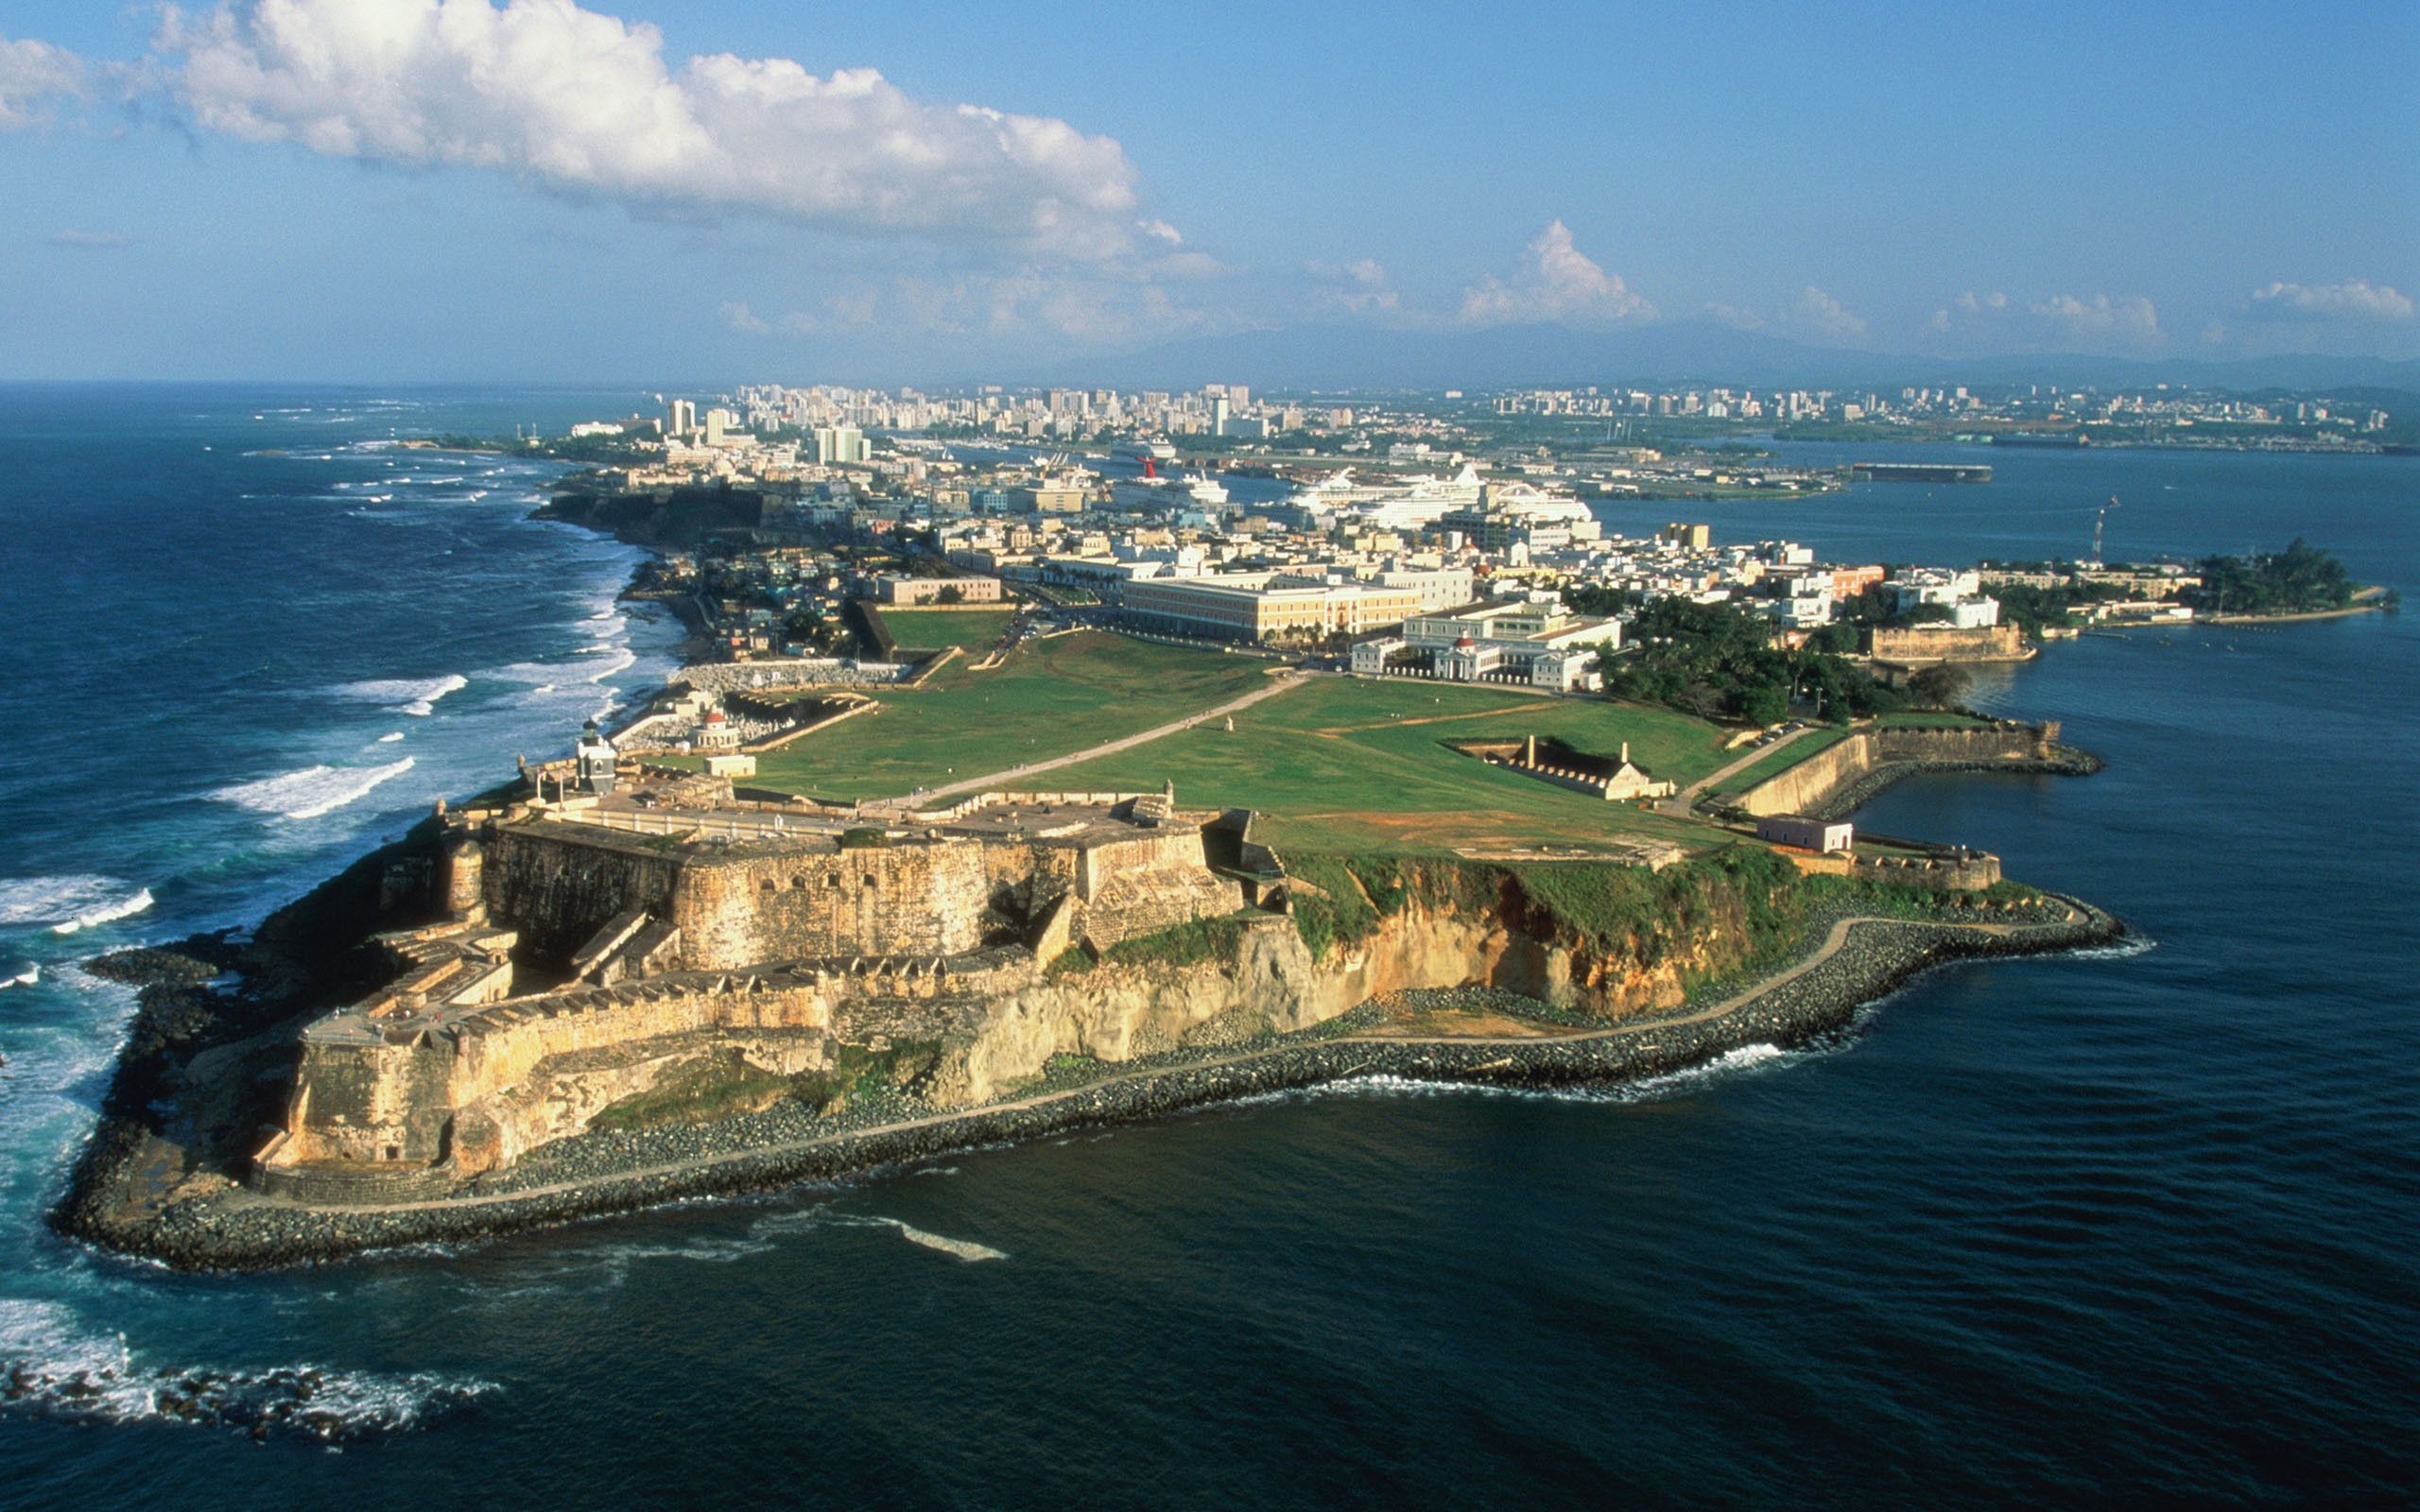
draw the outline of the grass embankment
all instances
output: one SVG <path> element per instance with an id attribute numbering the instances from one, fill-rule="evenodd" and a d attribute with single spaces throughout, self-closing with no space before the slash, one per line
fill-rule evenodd
<path id="1" fill-rule="evenodd" d="M 1883 728 L 1946 729 L 1978 729 L 1990 728 L 1994 722 L 1984 717 L 1950 711 L 1904 711 L 1879 715 L 1875 723 Z"/>
<path id="2" fill-rule="evenodd" d="M 860 716 L 761 757 L 752 786 L 841 799 L 891 796 L 1071 753 L 1224 703 L 1264 683 L 1262 664 L 1257 662 L 1088 632 L 1028 644 L 994 671 L 974 674 L 961 661 L 939 671 L 923 687 L 872 690 L 886 711 Z M 1063 769 L 1037 779 L 1054 791 L 1085 786 Z M 943 612 L 934 619 L 973 618 Z M 1159 777 L 1140 785 L 1157 788 Z"/>
<path id="3" fill-rule="evenodd" d="M 1601 953 L 1622 954 L 1651 970 L 1677 951 L 1701 948 L 1714 936 L 1728 936 L 1732 949 L 1718 949 L 1716 965 L 1726 971 L 1794 938 L 1800 877 L 1789 861 L 1761 846 L 1735 845 L 1721 852 L 1661 870 L 1589 862 L 1502 866 L 1450 857 L 1353 854 L 1288 854 L 1288 872 L 1310 885 L 1294 891 L 1295 927 L 1316 957 L 1357 944 L 1414 897 L 1428 907 L 1473 915 L 1492 905 L 1511 912 L 1530 935 L 1565 936 Z"/>
<path id="4" fill-rule="evenodd" d="M 1841 742 L 1857 731 L 1846 728 L 1833 728 L 1803 735 L 1722 781 L 1715 791 L 1718 796 L 1736 797 Z M 1947 711 L 1907 711 L 1881 714 L 1873 721 L 1874 728 L 1953 730 L 1990 728 L 1992 721 L 1979 716 Z"/>
<path id="5" fill-rule="evenodd" d="M 1786 857 L 1760 845 L 1736 843 L 1726 850 L 1661 870 L 1598 863 L 1498 864 L 1439 855 L 1288 854 L 1288 871 L 1305 885 L 1292 890 L 1294 926 L 1316 959 L 1366 941 L 1388 917 L 1415 898 L 1426 907 L 1473 915 L 1494 906 L 1525 934 L 1579 943 L 1599 955 L 1624 957 L 1648 971 L 1682 957 L 1681 984 L 1687 992 L 1743 982 L 1774 969 L 1806 946 L 1811 931 L 1835 919 L 1859 914 L 1914 920 L 1972 920 L 1987 910 L 2037 903 L 2043 895 L 2021 884 L 2004 881 L 1980 893 L 1938 893 L 1860 879 L 1803 875 Z"/>
<path id="6" fill-rule="evenodd" d="M 898 646 L 912 650 L 938 650 L 954 645 L 978 652 L 997 643 L 1015 615 L 1014 609 L 917 610 L 883 608 L 880 614 Z"/>
<path id="7" fill-rule="evenodd" d="M 1288 850 L 1384 851 L 1589 843 L 1652 837 L 1702 848 L 1706 836 L 1698 828 L 1484 764 L 1451 748 L 1446 742 L 1540 736 L 1610 757 L 1629 741 L 1633 760 L 1654 775 L 1686 784 L 1720 767 L 1721 730 L 1710 724 L 1664 710 L 1587 700 L 1545 697 L 1520 690 L 1323 679 L 1237 713 L 1233 733 L 1217 721 L 1108 757 L 1052 772 L 1053 786 L 1080 790 L 1148 790 L 1173 780 L 1183 804 L 1251 807 L 1265 816 L 1255 836 Z"/>
<path id="8" fill-rule="evenodd" d="M 1232 916 L 1191 920 L 1116 942 L 1098 958 L 1082 945 L 1072 946 L 1046 966 L 1046 974 L 1053 979 L 1087 973 L 1098 964 L 1160 964 L 1182 967 L 1228 958 L 1249 926 L 1249 916 Z"/>
<path id="9" fill-rule="evenodd" d="M 910 1085 L 931 1068 L 942 1047 L 938 1041 L 899 1040 L 878 1051 L 846 1043 L 840 1045 L 832 1068 L 786 1075 L 752 1064 L 736 1051 L 702 1057 L 672 1069 L 647 1091 L 600 1108 L 590 1123 L 592 1131 L 631 1131 L 713 1121 L 763 1110 L 785 1099 L 797 1099 L 824 1113 L 835 1112 L 856 1101 L 887 1097 Z"/>
<path id="10" fill-rule="evenodd" d="M 1761 759 L 1722 781 L 1715 791 L 1724 795 L 1737 795 L 1772 778 L 1847 738 L 1851 731 L 1843 729 L 1835 729 L 1804 735 L 1785 746 L 1770 752 Z"/>

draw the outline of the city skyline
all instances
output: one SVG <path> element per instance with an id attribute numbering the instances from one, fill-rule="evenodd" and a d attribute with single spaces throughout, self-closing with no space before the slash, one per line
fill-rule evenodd
<path id="1" fill-rule="evenodd" d="M 1255 9 L 802 14 L 735 0 L 651 12 L 633 4 L 288 0 L 212 9 L 69 15 L 0 2 L 0 188 L 17 208 L 0 251 L 11 355 L 0 376 L 411 379 L 809 373 L 873 381 L 1071 373 L 1152 352 L 1272 352 L 1355 343 L 1413 375 L 1417 352 L 1555 353 L 1546 382 L 1597 352 L 1646 352 L 1645 368 L 1876 353 L 1982 364 L 2033 353 L 2220 364 L 2294 353 L 2404 361 L 2420 353 L 2420 20 L 2400 7 L 2351 14 L 2323 34 L 2268 11 L 1994 20 L 1877 9 L 1832 29 L 1761 11 L 1714 19 L 1540 6 L 1510 17 L 1297 15 Z"/>

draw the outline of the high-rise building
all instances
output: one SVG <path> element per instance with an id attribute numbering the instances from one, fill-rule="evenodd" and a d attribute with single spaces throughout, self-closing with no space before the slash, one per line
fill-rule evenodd
<path id="1" fill-rule="evenodd" d="M 832 465 L 864 464 L 870 456 L 867 442 L 861 431 L 854 426 L 820 427 L 813 432 L 816 459 L 820 464 Z"/>
<path id="2" fill-rule="evenodd" d="M 1210 430 L 1214 436 L 1222 436 L 1226 434 L 1231 412 L 1229 400 L 1222 394 L 1210 399 Z"/>
<path id="3" fill-rule="evenodd" d="M 697 422 L 694 403 L 683 399 L 676 399 L 669 402 L 669 432 L 676 438 L 685 437 L 695 430 Z"/>

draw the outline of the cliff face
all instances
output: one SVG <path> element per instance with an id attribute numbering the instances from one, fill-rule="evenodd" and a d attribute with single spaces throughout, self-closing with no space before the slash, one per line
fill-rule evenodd
<path id="1" fill-rule="evenodd" d="M 1757 949 L 1745 907 L 1717 898 L 1661 927 L 1652 939 L 1597 940 L 1564 925 L 1516 885 L 1477 908 L 1409 896 L 1362 937 L 1316 957 L 1290 922 L 1271 919 L 1249 929 L 1231 952 L 1215 960 L 1188 965 L 1106 962 L 1082 975 L 1039 982 L 997 1001 L 967 1042 L 949 1053 L 936 1072 L 929 1095 L 947 1104 L 989 1101 L 1042 1072 L 1052 1056 L 1073 1053 L 1115 1063 L 1184 1046 L 1214 1045 L 1310 1028 L 1385 993 L 1478 984 L 1520 992 L 1567 1011 L 1611 1019 L 1667 1009 L 1683 1003 L 1690 980 L 1735 967 Z"/>

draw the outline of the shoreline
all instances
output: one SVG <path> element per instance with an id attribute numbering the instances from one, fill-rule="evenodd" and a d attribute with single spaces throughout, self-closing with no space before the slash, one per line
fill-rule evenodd
<path id="1" fill-rule="evenodd" d="M 1414 1039 L 1309 1031 L 1221 1057 L 1120 1071 L 1075 1087 L 770 1144 L 702 1151 L 690 1159 L 576 1177 L 551 1185 L 387 1206 L 309 1207 L 236 1189 L 232 1199 L 179 1202 L 147 1222 L 120 1223 L 76 1201 L 98 1183 L 80 1183 L 60 1213 L 72 1236 L 184 1271 L 246 1271 L 327 1262 L 410 1245 L 475 1241 L 683 1202 L 853 1177 L 974 1147 L 1018 1143 L 1052 1134 L 1146 1121 L 1249 1098 L 1385 1075 L 1507 1089 L 1616 1086 L 1692 1069 L 1749 1044 L 1798 1045 L 1847 1025 L 1861 1009 L 1927 970 L 1956 960 L 2052 954 L 2114 943 L 2129 933 L 2116 918 L 2079 900 L 2060 899 L 2070 907 L 2066 921 L 2000 925 L 1860 919 L 1836 920 L 1824 940 L 1714 1005 L 1595 1029 L 1532 1036 Z M 717 1125 L 686 1126 L 711 1146 Z"/>

